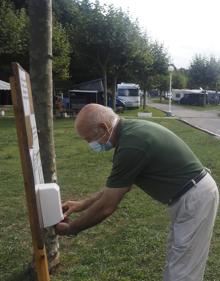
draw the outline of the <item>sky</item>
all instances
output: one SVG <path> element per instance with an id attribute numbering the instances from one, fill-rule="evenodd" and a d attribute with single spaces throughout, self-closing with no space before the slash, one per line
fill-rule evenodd
<path id="1" fill-rule="evenodd" d="M 156 40 L 164 45 L 164 46 L 171 58 L 170 64 L 171 62 L 178 68 L 183 67 L 188 68 L 196 54 L 209 57 L 213 56 L 220 59 L 220 0 L 99 0 L 100 4 L 112 4 L 116 7 L 121 7 L 125 13 L 128 9 L 131 17 L 138 20 L 141 27 L 146 30 L 151 39 Z"/>

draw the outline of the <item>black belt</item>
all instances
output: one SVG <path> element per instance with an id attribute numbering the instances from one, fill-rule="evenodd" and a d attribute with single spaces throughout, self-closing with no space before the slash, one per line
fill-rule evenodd
<path id="1" fill-rule="evenodd" d="M 182 189 L 178 192 L 169 200 L 168 205 L 171 205 L 178 201 L 182 195 L 183 195 L 197 183 L 207 174 L 207 171 L 204 169 L 203 169 L 200 174 L 199 174 L 192 179 L 184 185 Z"/>

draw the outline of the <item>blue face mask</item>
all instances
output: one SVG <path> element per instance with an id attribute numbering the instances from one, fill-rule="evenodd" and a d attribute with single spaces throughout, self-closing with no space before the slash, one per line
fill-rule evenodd
<path id="1" fill-rule="evenodd" d="M 108 140 L 105 144 L 101 144 L 97 141 L 93 141 L 89 143 L 89 145 L 94 151 L 98 152 L 107 151 L 111 149 L 113 147 L 111 142 L 109 141 Z"/>
<path id="2" fill-rule="evenodd" d="M 113 132 L 113 130 L 117 122 L 117 120 L 116 118 L 112 128 L 112 131 L 107 142 L 104 144 L 100 144 L 98 141 L 98 140 L 90 142 L 89 145 L 94 151 L 98 152 L 107 151 L 113 148 L 113 146 L 111 142 L 110 141 L 111 136 Z"/>

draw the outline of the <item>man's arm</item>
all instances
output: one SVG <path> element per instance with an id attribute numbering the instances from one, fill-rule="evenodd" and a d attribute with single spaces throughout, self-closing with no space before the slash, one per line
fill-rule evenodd
<path id="1" fill-rule="evenodd" d="M 99 199 L 92 204 L 86 210 L 80 217 L 73 221 L 65 221 L 58 224 L 55 228 L 57 234 L 63 235 L 67 235 L 76 234 L 83 230 L 87 229 L 98 224 L 108 217 L 116 210 L 118 205 L 122 199 L 125 194 L 130 191 L 131 187 L 116 188 L 112 188 L 104 187 L 102 194 Z"/>
<path id="2" fill-rule="evenodd" d="M 76 201 L 74 200 L 70 200 L 63 203 L 62 206 L 64 213 L 64 217 L 68 217 L 71 213 L 76 212 L 80 212 L 85 210 L 88 208 L 101 197 L 103 193 L 103 188 L 102 190 L 98 192 L 91 195 L 87 198 Z"/>

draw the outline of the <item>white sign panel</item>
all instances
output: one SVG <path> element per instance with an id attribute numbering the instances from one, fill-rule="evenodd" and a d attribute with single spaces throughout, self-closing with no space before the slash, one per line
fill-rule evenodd
<path id="1" fill-rule="evenodd" d="M 19 69 L 19 76 L 21 89 L 22 95 L 23 107 L 25 116 L 29 116 L 30 114 L 30 105 L 28 92 L 28 88 L 27 84 L 26 75 L 24 71 L 20 68 Z"/>
<path id="2" fill-rule="evenodd" d="M 19 69 L 19 76 L 21 89 L 23 106 L 24 112 L 26 118 L 29 118 L 30 124 L 30 132 L 27 128 L 27 133 L 32 140 L 32 144 L 30 148 L 29 146 L 29 151 L 31 158 L 32 165 L 34 176 L 35 185 L 44 183 L 44 179 L 43 174 L 41 160 L 40 155 L 39 142 L 38 138 L 36 122 L 34 113 L 31 112 L 31 107 L 30 102 L 32 102 L 29 97 L 28 86 L 25 71 L 20 68 Z"/>
<path id="3" fill-rule="evenodd" d="M 32 134 L 33 145 L 32 149 L 29 149 L 31 157 L 33 170 L 34 173 L 35 185 L 44 183 L 44 179 L 43 174 L 41 161 L 39 143 L 37 131 L 35 116 L 36 115 L 32 114 L 30 116 L 30 122 Z"/>
<path id="4" fill-rule="evenodd" d="M 32 114 L 30 116 L 30 122 L 32 131 L 33 143 L 33 148 L 36 154 L 37 153 L 39 152 L 39 144 L 37 130 L 35 116 L 36 115 Z"/>
<path id="5" fill-rule="evenodd" d="M 42 168 L 40 155 L 39 150 L 37 154 L 36 151 L 33 150 L 35 149 L 29 149 L 30 153 L 32 164 L 34 176 L 35 186 L 38 184 L 40 184 L 44 183 L 44 180 Z"/>

